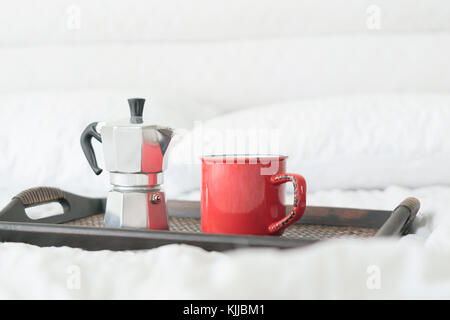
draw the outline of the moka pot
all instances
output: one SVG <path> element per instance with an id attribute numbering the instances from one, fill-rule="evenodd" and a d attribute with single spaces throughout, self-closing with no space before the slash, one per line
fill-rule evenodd
<path id="1" fill-rule="evenodd" d="M 103 170 L 99 168 L 94 150 L 92 146 L 92 137 L 102 143 L 106 169 L 110 174 L 110 181 L 112 188 L 108 195 L 105 216 L 105 228 L 132 228 L 154 230 L 168 230 L 168 224 L 166 202 L 163 186 L 163 173 L 166 167 L 168 149 L 174 133 L 171 128 L 145 124 L 143 120 L 143 114 L 145 99 L 129 99 L 131 116 L 128 120 L 109 123 L 92 123 L 86 128 L 81 137 L 81 143 L 83 151 L 94 172 L 99 176 Z M 96 128 L 101 126 L 100 133 Z"/>

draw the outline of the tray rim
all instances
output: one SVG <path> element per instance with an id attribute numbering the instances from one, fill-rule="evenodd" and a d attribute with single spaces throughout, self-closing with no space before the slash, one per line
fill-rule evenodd
<path id="1" fill-rule="evenodd" d="M 98 246 L 86 246 L 80 248 L 89 251 L 108 250 L 114 251 L 131 250 L 147 250 L 170 244 L 181 244 L 197 246 L 210 251 L 223 251 L 240 248 L 251 247 L 269 247 L 281 249 L 287 249 L 298 248 L 315 243 L 320 242 L 320 240 L 307 239 L 292 239 L 273 236 L 241 236 L 217 234 L 191 233 L 168 231 L 154 231 L 127 229 L 116 229 L 63 225 L 32 223 L 24 223 L 4 222 L 0 221 L 0 242 L 21 242 L 44 247 L 59 247 L 64 246 L 76 248 L 80 247 L 71 245 L 70 240 L 71 237 L 79 238 L 83 243 L 90 239 L 94 241 L 99 241 Z M 129 248 L 118 248 L 115 246 L 108 246 L 106 240 L 111 239 L 118 241 L 123 241 L 123 245 Z M 31 234 L 37 235 L 36 241 L 29 243 L 26 238 L 20 237 Z M 148 243 L 145 247 L 141 248 L 139 243 L 132 244 L 131 241 Z M 61 238 L 56 243 L 50 239 L 54 236 L 58 236 Z M 9 233 L 9 237 L 4 237 Z"/>
<path id="2" fill-rule="evenodd" d="M 226 251 L 239 248 L 254 247 L 285 249 L 299 248 L 331 239 L 320 240 L 308 239 L 294 239 L 271 236 L 249 236 L 178 232 L 170 231 L 155 231 L 128 229 L 113 229 L 43 223 L 35 222 L 20 222 L 22 223 L 0 221 L 0 242 L 21 242 L 44 247 L 59 247 L 63 246 L 84 249 L 89 251 L 110 250 L 114 251 L 141 250 L 151 249 L 170 244 L 183 244 L 197 246 L 209 251 Z M 311 222 L 318 219 L 323 218 L 323 212 L 332 213 L 336 216 L 342 215 L 346 212 L 350 215 L 357 215 L 372 223 L 378 223 L 384 219 L 382 225 L 352 225 L 326 224 L 330 226 L 373 228 L 379 229 L 390 220 L 391 211 L 330 207 L 310 207 L 306 209 L 317 214 L 307 219 L 307 214 L 298 224 L 316 224 Z M 184 217 L 192 217 L 193 212 L 198 217 L 199 201 L 168 201 L 170 217 L 178 217 L 176 210 L 184 210 Z M 290 206 L 285 209 L 290 212 Z"/>

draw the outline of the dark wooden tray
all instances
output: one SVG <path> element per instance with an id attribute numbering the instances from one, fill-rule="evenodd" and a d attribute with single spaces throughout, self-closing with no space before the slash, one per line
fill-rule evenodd
<path id="1" fill-rule="evenodd" d="M 223 251 L 246 247 L 268 247 L 284 249 L 301 247 L 313 244 L 319 241 L 337 238 L 367 238 L 380 236 L 399 235 L 406 234 L 415 214 L 403 219 L 389 211 L 320 207 L 308 207 L 304 216 L 296 225 L 291 227 L 283 237 L 262 236 L 238 236 L 205 234 L 200 232 L 200 202 L 168 201 L 169 219 L 171 231 L 146 231 L 122 229 L 109 229 L 103 228 L 102 210 L 104 210 L 104 199 L 88 199 L 60 191 L 60 195 L 51 199 L 47 196 L 43 201 L 36 200 L 30 202 L 32 206 L 46 202 L 57 201 L 62 202 L 64 207 L 78 212 L 69 223 L 62 224 L 64 215 L 32 222 L 26 217 L 19 218 L 18 213 L 12 214 L 12 207 L 26 206 L 21 197 L 13 199 L 14 205 L 10 205 L 0 213 L 0 242 L 20 242 L 45 247 L 53 246 L 58 247 L 65 246 L 93 251 L 102 250 L 135 250 L 150 249 L 171 244 L 184 244 L 196 246 L 212 251 Z M 80 207 L 87 208 L 93 211 L 81 214 Z M 286 207 L 288 213 L 292 208 Z"/>

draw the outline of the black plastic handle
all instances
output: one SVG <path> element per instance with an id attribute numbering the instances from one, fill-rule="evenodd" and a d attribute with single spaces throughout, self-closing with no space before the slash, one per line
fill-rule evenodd
<path id="1" fill-rule="evenodd" d="M 95 122 L 90 124 L 84 131 L 81 136 L 81 145 L 84 153 L 91 167 L 96 175 L 100 175 L 103 171 L 98 165 L 96 157 L 95 152 L 92 145 L 92 138 L 95 138 L 97 141 L 102 142 L 101 134 L 97 132 L 96 128 L 99 122 Z"/>

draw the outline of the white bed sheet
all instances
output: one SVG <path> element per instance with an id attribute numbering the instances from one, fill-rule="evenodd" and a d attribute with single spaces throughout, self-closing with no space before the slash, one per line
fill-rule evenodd
<path id="1" fill-rule="evenodd" d="M 326 191 L 309 194 L 309 205 L 328 205 L 391 209 L 407 196 L 415 196 L 422 200 L 422 208 L 414 225 L 414 233 L 400 240 L 351 240 L 331 241 L 303 249 L 280 251 L 268 249 L 241 250 L 225 253 L 209 253 L 197 248 L 181 245 L 174 245 L 141 252 L 89 252 L 67 248 L 38 248 L 30 245 L 0 243 L 0 298 L 44 298 L 129 299 L 292 299 L 315 298 L 335 299 L 360 298 L 450 298 L 450 226 L 447 202 L 450 197 L 450 187 L 436 186 L 417 189 L 390 187 L 384 190 Z M 2 205 L 11 196 L 12 191 L 2 190 L 1 195 Z M 199 193 L 182 197 L 195 200 Z"/>

